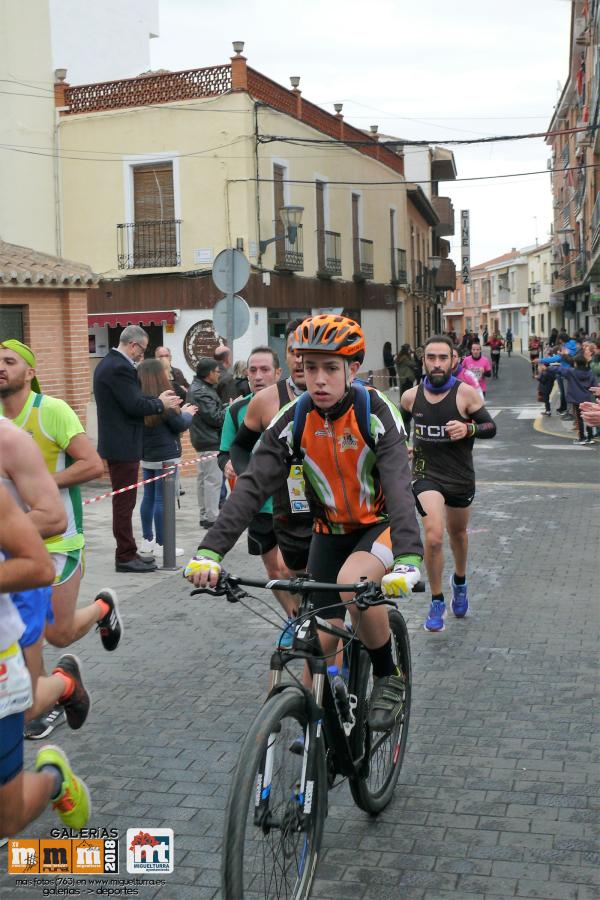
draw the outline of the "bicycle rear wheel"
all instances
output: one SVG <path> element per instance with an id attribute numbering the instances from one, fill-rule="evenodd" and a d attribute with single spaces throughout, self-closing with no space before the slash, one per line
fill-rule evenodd
<path id="1" fill-rule="evenodd" d="M 370 659 L 365 649 L 360 655 L 357 683 L 357 701 L 354 751 L 357 756 L 364 745 L 368 759 L 364 767 L 364 774 L 349 779 L 350 787 L 355 802 L 361 809 L 375 816 L 384 809 L 391 800 L 399 775 L 405 752 L 410 713 L 412 676 L 409 638 L 406 623 L 399 612 L 394 609 L 389 611 L 393 658 L 405 680 L 404 707 L 393 729 L 388 733 L 371 732 L 367 723 L 368 703 L 373 685 L 372 670 Z"/>
<path id="2" fill-rule="evenodd" d="M 302 830 L 302 813 L 304 798 L 299 794 L 304 756 L 290 752 L 291 745 L 306 731 L 307 719 L 303 697 L 297 690 L 288 689 L 268 700 L 257 716 L 244 742 L 230 791 L 225 821 L 222 872 L 222 889 L 224 898 L 262 898 L 286 898 L 300 900 L 309 896 L 316 868 L 327 805 L 327 779 L 323 744 L 319 744 L 312 791 L 312 814 L 308 829 Z M 269 786 L 265 788 L 264 772 L 268 743 L 271 752 L 272 772 Z"/>

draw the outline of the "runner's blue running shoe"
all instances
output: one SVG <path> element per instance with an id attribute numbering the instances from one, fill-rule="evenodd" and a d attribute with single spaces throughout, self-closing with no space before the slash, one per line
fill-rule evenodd
<path id="1" fill-rule="evenodd" d="M 444 630 L 445 626 L 444 620 L 446 615 L 446 607 L 444 601 L 437 600 L 433 600 L 429 612 L 428 616 L 424 624 L 425 630 L 432 632 L 439 632 Z"/>
<path id="2" fill-rule="evenodd" d="M 467 592 L 467 582 L 463 585 L 456 585 L 454 581 L 454 575 L 451 575 L 450 584 L 452 595 L 451 608 L 454 615 L 459 618 L 464 617 L 467 613 L 469 606 Z"/>
<path id="3" fill-rule="evenodd" d="M 276 649 L 285 650 L 292 649 L 294 637 L 293 619 L 288 618 L 276 643 Z"/>

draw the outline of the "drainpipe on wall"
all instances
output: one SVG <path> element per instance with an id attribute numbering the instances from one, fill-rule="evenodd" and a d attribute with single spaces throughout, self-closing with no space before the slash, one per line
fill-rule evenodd
<path id="1" fill-rule="evenodd" d="M 54 72 L 55 79 L 54 90 L 55 108 L 54 112 L 55 118 L 53 133 L 53 178 L 55 213 L 55 252 L 58 257 L 62 256 L 62 230 L 60 164 L 60 139 L 59 130 L 61 113 L 69 108 L 66 103 L 66 89 L 70 86 L 66 81 L 67 69 L 56 68 Z"/>
<path id="2" fill-rule="evenodd" d="M 254 106 L 254 125 L 255 147 L 255 176 L 256 190 L 255 195 L 256 205 L 257 245 L 258 254 L 257 259 L 258 267 L 262 269 L 262 253 L 260 249 L 261 234 L 260 219 L 260 191 L 259 168 L 259 158 L 258 154 L 259 138 L 258 111 L 259 107 L 265 105 L 255 101 Z"/>

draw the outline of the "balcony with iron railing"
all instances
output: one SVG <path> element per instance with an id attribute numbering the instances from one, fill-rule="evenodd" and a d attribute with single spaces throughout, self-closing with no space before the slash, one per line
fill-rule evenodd
<path id="1" fill-rule="evenodd" d="M 353 249 L 354 253 L 354 270 L 353 277 L 355 281 L 363 281 L 373 278 L 374 271 L 373 258 L 373 241 L 366 239 L 354 237 L 353 241 L 354 245 Z"/>
<path id="2" fill-rule="evenodd" d="M 288 233 L 285 234 L 284 238 L 276 243 L 276 257 L 275 268 L 283 272 L 289 272 L 302 271 L 304 267 L 303 242 L 303 227 L 300 223 L 296 228 L 295 241 L 290 241 Z"/>
<path id="3" fill-rule="evenodd" d="M 593 208 L 591 229 L 592 233 L 592 251 L 594 252 L 600 247 L 600 192 L 596 194 L 595 204 Z"/>
<path id="4" fill-rule="evenodd" d="M 399 248 L 391 248 L 391 270 L 392 276 L 391 280 L 393 284 L 406 285 L 408 281 L 406 262 L 406 251 Z"/>
<path id="5" fill-rule="evenodd" d="M 179 250 L 181 219 L 160 220 L 117 224 L 117 241 L 118 269 L 162 268 L 178 266 L 182 263 Z"/>
<path id="6" fill-rule="evenodd" d="M 431 296 L 435 295 L 435 285 L 433 271 L 427 267 L 419 265 L 419 272 L 416 276 L 416 283 L 415 285 L 417 293 L 419 293 Z"/>
<path id="7" fill-rule="evenodd" d="M 582 281 L 585 276 L 587 265 L 586 255 L 585 250 L 581 250 L 574 259 L 573 263 L 575 271 L 575 278 L 577 282 Z"/>
<path id="8" fill-rule="evenodd" d="M 440 221 L 435 227 L 435 233 L 437 236 L 450 235 L 455 235 L 455 217 L 453 205 L 449 197 L 439 196 L 432 196 L 431 203 Z"/>
<path id="9" fill-rule="evenodd" d="M 317 276 L 324 277 L 341 276 L 342 272 L 341 253 L 341 234 L 329 230 L 317 229 L 317 255 L 318 261 Z"/>

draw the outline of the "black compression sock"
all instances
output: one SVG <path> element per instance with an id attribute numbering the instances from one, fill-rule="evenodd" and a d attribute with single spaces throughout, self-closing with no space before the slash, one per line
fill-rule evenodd
<path id="1" fill-rule="evenodd" d="M 375 649 L 371 649 L 367 648 L 372 663 L 373 671 L 373 677 L 378 678 L 387 676 L 397 674 L 396 667 L 393 660 L 392 653 L 391 636 L 384 645 Z"/>
<path id="2" fill-rule="evenodd" d="M 437 601 L 445 602 L 444 600 L 444 596 L 443 592 L 438 594 L 432 594 L 432 602 Z"/>
<path id="3" fill-rule="evenodd" d="M 455 585 L 459 586 L 463 586 L 466 582 L 466 576 L 460 576 L 455 573 L 454 574 L 454 581 Z"/>

